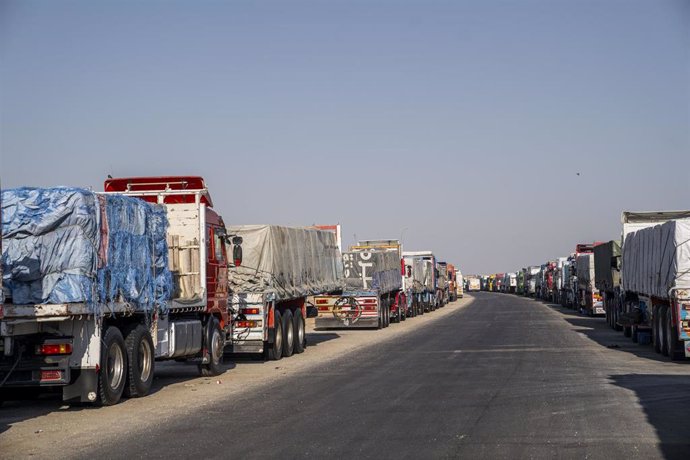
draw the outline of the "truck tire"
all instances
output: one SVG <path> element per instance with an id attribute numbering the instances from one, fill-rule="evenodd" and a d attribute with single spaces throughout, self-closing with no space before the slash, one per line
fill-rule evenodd
<path id="1" fill-rule="evenodd" d="M 663 329 L 663 323 L 660 319 L 660 314 L 661 308 L 657 307 L 653 309 L 653 318 L 652 322 L 653 328 L 653 344 L 655 352 L 660 354 L 662 352 L 662 348 L 664 340 Z"/>
<path id="2" fill-rule="evenodd" d="M 384 321 L 383 320 L 383 311 L 380 307 L 378 314 L 377 330 L 379 330 L 383 328 Z"/>
<path id="3" fill-rule="evenodd" d="M 383 312 L 384 316 L 384 328 L 385 328 L 389 327 L 390 323 L 390 311 L 389 302 L 386 302 L 385 307 Z"/>
<path id="4" fill-rule="evenodd" d="M 211 317 L 208 322 L 206 329 L 206 345 L 209 357 L 209 362 L 200 365 L 200 372 L 202 376 L 216 376 L 223 373 L 222 364 L 224 344 L 224 340 L 218 319 L 215 317 Z"/>
<path id="5" fill-rule="evenodd" d="M 624 334 L 624 337 L 631 337 L 632 333 L 632 328 L 629 326 L 625 326 L 623 330 Z"/>
<path id="6" fill-rule="evenodd" d="M 279 311 L 275 309 L 274 318 L 274 322 L 275 334 L 274 343 L 266 345 L 266 360 L 276 361 L 282 359 L 283 344 L 282 317 Z"/>
<path id="7" fill-rule="evenodd" d="M 293 318 L 293 325 L 295 338 L 293 352 L 297 354 L 304 352 L 306 345 L 306 330 L 304 318 L 301 309 L 296 309 Z"/>
<path id="8" fill-rule="evenodd" d="M 672 324 L 673 316 L 673 309 L 669 307 L 665 308 L 666 314 L 665 318 L 666 328 L 665 335 L 666 333 L 668 355 L 672 361 L 676 361 L 684 359 L 684 350 L 681 349 L 676 330 Z"/>
<path id="9" fill-rule="evenodd" d="M 98 381 L 98 389 L 99 403 L 104 406 L 116 405 L 121 399 L 126 384 L 127 366 L 127 353 L 123 336 L 119 329 L 113 326 L 109 326 L 102 338 L 101 356 L 100 363 L 101 363 Z"/>
<path id="10" fill-rule="evenodd" d="M 129 330 L 125 339 L 125 346 L 127 351 L 128 365 L 127 381 L 124 390 L 125 397 L 141 397 L 146 396 L 149 392 L 153 382 L 155 362 L 154 351 L 154 347 L 150 332 L 143 325 L 139 324 Z"/>
<path id="11" fill-rule="evenodd" d="M 295 337 L 294 332 L 294 328 L 293 315 L 291 309 L 286 309 L 282 316 L 283 342 L 283 351 L 282 355 L 286 358 L 292 356 L 294 348 Z"/>
<path id="12" fill-rule="evenodd" d="M 618 306 L 614 306 L 614 316 L 613 320 L 614 322 L 614 330 L 619 332 L 623 330 L 623 325 L 622 327 L 619 323 L 619 319 L 620 313 Z"/>
<path id="13" fill-rule="evenodd" d="M 658 309 L 658 317 L 660 333 L 660 353 L 664 356 L 668 356 L 668 344 L 666 334 L 667 336 L 666 323 L 666 307 L 661 305 Z"/>

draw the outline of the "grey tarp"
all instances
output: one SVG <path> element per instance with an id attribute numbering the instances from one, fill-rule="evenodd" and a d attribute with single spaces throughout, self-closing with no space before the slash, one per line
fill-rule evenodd
<path id="1" fill-rule="evenodd" d="M 626 236 L 622 253 L 622 285 L 625 290 L 667 299 L 671 288 L 690 288 L 690 219 L 670 220 L 663 224 L 638 230 Z"/>
<path id="2" fill-rule="evenodd" d="M 354 251 L 343 253 L 343 263 L 344 275 L 347 288 L 358 289 L 371 289 L 379 291 L 381 293 L 386 293 L 401 289 L 402 281 L 400 262 L 397 251 Z"/>
<path id="3" fill-rule="evenodd" d="M 620 242 L 613 240 L 596 246 L 593 249 L 595 269 L 595 284 L 598 289 L 606 291 L 611 291 L 620 284 L 620 272 L 612 266 L 612 258 L 620 256 Z"/>
<path id="4" fill-rule="evenodd" d="M 344 286 L 341 254 L 336 241 L 336 235 L 332 232 L 310 228 L 277 226 L 273 225 L 247 225 L 227 227 L 229 234 L 242 236 L 243 261 L 240 267 L 229 267 L 229 288 L 234 293 L 273 293 L 278 301 L 341 290 Z"/>
<path id="5" fill-rule="evenodd" d="M 424 260 L 420 258 L 414 257 L 404 256 L 405 266 L 406 264 L 405 283 L 405 288 L 410 290 L 415 293 L 420 293 L 425 290 L 424 281 Z"/>
<path id="6" fill-rule="evenodd" d="M 578 287 L 582 289 L 593 288 L 594 284 L 594 259 L 593 254 L 589 253 L 576 255 L 576 271 L 578 282 Z"/>

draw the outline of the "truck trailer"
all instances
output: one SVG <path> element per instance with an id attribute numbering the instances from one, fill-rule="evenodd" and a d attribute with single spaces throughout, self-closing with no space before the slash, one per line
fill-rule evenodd
<path id="1" fill-rule="evenodd" d="M 317 316 L 317 308 L 309 308 L 308 297 L 338 292 L 344 288 L 342 261 L 336 235 L 333 231 L 304 227 L 289 227 L 273 225 L 242 225 L 229 227 L 228 231 L 243 239 L 243 262 L 229 270 L 228 281 L 230 296 L 229 308 L 232 316 L 232 329 L 226 351 L 233 354 L 251 354 L 267 360 L 277 360 L 303 352 L 306 346 L 306 318 Z"/>
<path id="2" fill-rule="evenodd" d="M 435 310 L 437 307 L 437 281 L 436 258 L 432 251 L 403 251 L 403 257 L 406 268 L 406 276 L 409 271 L 407 267 L 414 268 L 411 272 L 412 277 L 405 277 L 406 282 L 411 281 L 414 285 L 416 291 L 412 303 L 418 306 L 418 314 Z"/>
<path id="3" fill-rule="evenodd" d="M 313 298 L 319 313 L 315 321 L 315 328 L 387 328 L 391 321 L 391 305 L 407 304 L 402 288 L 401 263 L 398 251 L 387 251 L 364 244 L 352 247 L 342 255 L 345 287 L 341 292 L 328 295 L 318 295 Z"/>
<path id="4" fill-rule="evenodd" d="M 640 333 L 651 331 L 655 350 L 676 360 L 690 355 L 690 247 L 690 216 L 690 212 L 623 213 L 623 229 L 624 237 L 621 253 L 621 311 L 618 319 L 627 335 L 638 341 Z"/>

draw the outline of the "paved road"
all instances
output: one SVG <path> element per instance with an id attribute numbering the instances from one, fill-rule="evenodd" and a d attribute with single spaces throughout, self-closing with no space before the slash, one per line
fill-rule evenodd
<path id="1" fill-rule="evenodd" d="M 259 458 L 496 458 L 690 458 L 690 424 L 685 419 L 690 404 L 690 365 L 666 362 L 656 357 L 650 347 L 640 347 L 607 328 L 602 318 L 585 318 L 562 308 L 510 295 L 476 293 L 474 302 L 423 329 L 335 359 L 256 391 L 218 402 L 215 408 L 179 414 L 176 421 L 160 425 L 154 420 L 147 426 L 131 427 L 140 434 L 104 445 L 95 452 L 83 453 L 89 457 L 136 458 L 140 457 Z"/>

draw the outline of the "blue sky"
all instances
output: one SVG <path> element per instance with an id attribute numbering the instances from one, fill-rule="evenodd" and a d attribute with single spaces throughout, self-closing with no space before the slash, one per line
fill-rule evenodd
<path id="1" fill-rule="evenodd" d="M 355 238 L 403 238 L 407 250 L 430 249 L 469 272 L 503 272 L 568 254 L 580 242 L 619 237 L 621 210 L 690 209 L 690 1 L 657 1 L 275 1 L 4 1 L 0 1 L 0 176 L 3 187 L 67 185 L 101 187 L 105 176 L 195 174 L 206 177 L 216 204 L 228 224 L 269 223 L 296 225 L 341 222 L 346 243 Z"/>

